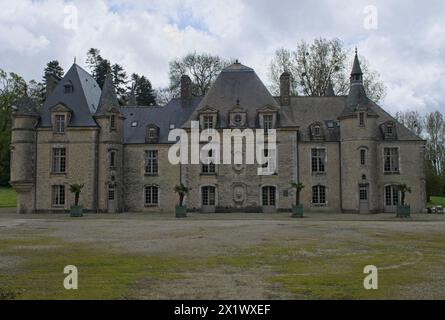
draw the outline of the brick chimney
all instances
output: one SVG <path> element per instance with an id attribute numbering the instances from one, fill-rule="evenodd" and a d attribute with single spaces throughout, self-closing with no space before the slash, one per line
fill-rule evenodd
<path id="1" fill-rule="evenodd" d="M 190 77 L 186 75 L 183 75 L 181 78 L 181 102 L 183 106 L 187 106 L 190 102 L 192 97 L 192 83 Z"/>
<path id="2" fill-rule="evenodd" d="M 48 75 L 46 87 L 46 98 L 48 98 L 52 93 L 60 80 L 60 78 L 50 73 Z"/>
<path id="3" fill-rule="evenodd" d="M 281 105 L 286 106 L 290 105 L 290 75 L 286 70 L 280 77 L 280 97 Z"/>

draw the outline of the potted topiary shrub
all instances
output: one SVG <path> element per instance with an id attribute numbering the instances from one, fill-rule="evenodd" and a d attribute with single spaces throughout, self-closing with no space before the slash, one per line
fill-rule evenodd
<path id="1" fill-rule="evenodd" d="M 300 182 L 295 182 L 291 183 L 291 185 L 296 191 L 296 193 L 295 206 L 292 206 L 292 217 L 303 217 L 303 205 L 300 204 L 300 195 L 301 191 L 304 187 L 304 185 Z"/>
<path id="2" fill-rule="evenodd" d="M 81 206 L 79 206 L 79 197 L 82 190 L 84 186 L 83 184 L 72 184 L 71 186 L 70 184 L 70 189 L 71 193 L 74 193 L 75 197 L 75 203 L 72 207 L 71 205 L 70 216 L 73 217 L 79 217 L 83 216 L 83 207 Z"/>
<path id="3" fill-rule="evenodd" d="M 410 217 L 410 206 L 405 204 L 405 197 L 407 192 L 410 193 L 411 193 L 411 188 L 409 187 L 405 184 L 400 184 L 398 187 L 399 190 L 401 194 L 401 202 L 399 206 L 398 204 L 396 211 L 397 217 Z"/>
<path id="4" fill-rule="evenodd" d="M 185 186 L 181 183 L 180 185 L 176 185 L 174 189 L 175 192 L 178 193 L 179 197 L 179 203 L 180 204 L 176 205 L 175 212 L 177 218 L 180 218 L 187 217 L 187 210 L 186 206 L 183 205 L 184 198 L 187 193 L 191 190 Z"/>

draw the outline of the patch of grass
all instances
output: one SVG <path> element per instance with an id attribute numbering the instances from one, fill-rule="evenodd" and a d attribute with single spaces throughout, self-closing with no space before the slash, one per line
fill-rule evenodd
<path id="1" fill-rule="evenodd" d="M 443 207 L 445 207 L 445 197 L 436 197 L 432 196 L 431 198 L 430 196 L 430 202 L 428 202 L 428 207 L 431 208 L 432 206 L 441 205 Z"/>
<path id="2" fill-rule="evenodd" d="M 151 279 L 165 281 L 182 278 L 181 272 L 195 270 L 199 264 L 192 259 L 188 259 L 164 256 L 145 256 L 126 254 L 117 254 L 106 251 L 84 244 L 65 243 L 56 238 L 40 238 L 38 239 L 29 239 L 24 241 L 19 239 L 3 241 L 0 251 L 0 255 L 16 256 L 25 259 L 24 264 L 12 274 L 0 273 L 0 287 L 13 288 L 20 291 L 19 299 L 117 299 L 137 297 L 131 285 L 138 279 Z M 67 265 L 75 265 L 78 269 L 79 290 L 66 290 L 63 286 L 63 281 L 66 275 L 62 272 Z"/>
<path id="3" fill-rule="evenodd" d="M 0 187 L 0 208 L 9 207 L 16 207 L 17 195 L 14 189 L 12 188 Z"/>

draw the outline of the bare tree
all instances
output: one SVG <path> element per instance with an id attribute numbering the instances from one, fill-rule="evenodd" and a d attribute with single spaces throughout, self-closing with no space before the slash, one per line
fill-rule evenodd
<path id="1" fill-rule="evenodd" d="M 422 136 L 424 129 L 424 118 L 420 115 L 418 111 L 402 111 L 396 113 L 396 119 L 415 134 L 420 137 Z"/>
<path id="2" fill-rule="evenodd" d="M 195 52 L 187 55 L 181 58 L 176 59 L 170 62 L 169 67 L 170 89 L 176 97 L 178 95 L 180 86 L 180 80 L 182 75 L 189 75 L 192 81 L 192 93 L 196 96 L 204 96 L 216 78 L 223 69 L 231 63 L 229 60 L 225 60 L 218 56 L 214 56 L 209 54 L 198 54 Z"/>
<path id="3" fill-rule="evenodd" d="M 272 83 L 271 89 L 274 94 L 278 94 L 279 82 L 279 77 L 283 71 L 289 71 L 293 80 L 291 83 L 293 93 L 311 96 L 324 96 L 330 79 L 333 85 L 334 91 L 337 95 L 344 95 L 348 93 L 349 87 L 349 74 L 352 67 L 353 57 L 348 50 L 343 47 L 343 43 L 338 39 L 326 39 L 320 38 L 315 40 L 311 45 L 302 40 L 298 43 L 296 49 L 292 51 L 284 48 L 279 49 L 275 52 L 275 56 L 271 61 L 269 76 Z M 380 79 L 380 75 L 368 67 L 368 62 L 362 57 L 360 57 L 361 67 L 364 74 L 364 85 L 369 96 L 373 101 L 378 102 L 382 100 L 386 93 L 386 88 Z"/>
<path id="4" fill-rule="evenodd" d="M 439 111 L 435 111 L 430 113 L 426 115 L 425 120 L 425 124 L 426 132 L 428 136 L 427 143 L 427 156 L 431 162 L 436 175 L 440 175 L 444 173 L 445 157 L 445 124 L 443 116 Z"/>

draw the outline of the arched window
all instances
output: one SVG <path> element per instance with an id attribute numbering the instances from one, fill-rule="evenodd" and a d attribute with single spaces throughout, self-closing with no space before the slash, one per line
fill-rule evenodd
<path id="1" fill-rule="evenodd" d="M 276 204 L 276 187 L 274 186 L 263 186 L 262 189 L 262 205 L 265 206 L 275 206 Z"/>
<path id="2" fill-rule="evenodd" d="M 318 205 L 322 205 L 326 204 L 326 187 L 321 185 L 317 185 L 312 187 L 312 203 Z"/>
<path id="3" fill-rule="evenodd" d="M 150 186 L 146 186 L 145 189 L 145 205 L 148 206 L 157 206 L 159 203 L 159 187 L 157 186 L 152 185 Z"/>
<path id="4" fill-rule="evenodd" d="M 116 167 L 116 152 L 117 151 L 113 150 L 109 152 L 109 165 L 111 168 Z"/>
<path id="5" fill-rule="evenodd" d="M 361 150 L 360 148 L 360 165 L 365 166 L 366 164 L 366 149 L 362 148 Z"/>

